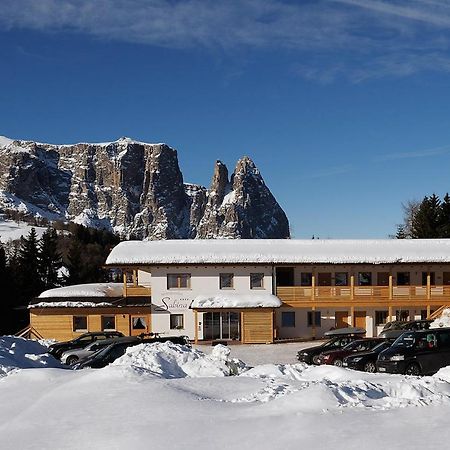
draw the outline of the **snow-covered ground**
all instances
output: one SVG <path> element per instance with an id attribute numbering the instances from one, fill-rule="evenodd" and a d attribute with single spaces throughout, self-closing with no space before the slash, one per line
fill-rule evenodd
<path id="1" fill-rule="evenodd" d="M 112 365 L 103 369 L 74 371 L 57 368 L 45 368 L 10 371 L 0 379 L 0 449 L 124 449 L 141 448 L 164 449 L 299 449 L 378 449 L 382 447 L 393 449 L 446 449 L 450 440 L 448 421 L 450 410 L 450 369 L 444 369 L 434 376 L 421 378 L 382 374 L 365 374 L 332 366 L 310 367 L 303 364 L 264 364 L 250 368 L 232 357 L 263 354 L 263 346 L 237 346 L 208 348 L 208 356 L 197 349 L 188 349 L 167 343 L 134 347 Z M 300 344 L 279 344 L 265 347 L 270 349 L 265 356 L 280 354 L 283 361 Z M 29 348 L 38 344 L 21 340 L 14 348 L 15 359 L 20 368 Z M 7 355 L 13 342 L 8 339 L 2 344 Z M 41 352 L 43 347 L 36 347 L 33 351 Z M 239 375 L 227 376 L 231 371 Z"/>
<path id="2" fill-rule="evenodd" d="M 0 242 L 6 243 L 11 240 L 17 240 L 22 236 L 26 237 L 31 230 L 32 226 L 24 222 L 14 222 L 16 221 L 2 219 L 0 222 Z M 44 232 L 45 232 L 46 228 L 42 227 L 35 227 L 38 238 L 40 238 Z"/>

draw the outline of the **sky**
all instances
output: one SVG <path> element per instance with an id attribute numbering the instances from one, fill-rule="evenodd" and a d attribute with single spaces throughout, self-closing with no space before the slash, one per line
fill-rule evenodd
<path id="1" fill-rule="evenodd" d="M 395 232 L 396 225 L 402 221 L 402 204 L 435 192 L 442 197 L 450 188 L 450 0 L 307 0 L 297 1 L 265 0 L 91 0 L 0 0 L 0 136 L 54 143 L 103 142 L 126 136 L 148 142 L 164 142 L 177 149 L 185 181 L 209 186 L 215 160 L 224 161 L 231 173 L 238 159 L 246 154 L 254 160 L 268 185 L 290 220 L 293 238 L 384 238 Z"/>

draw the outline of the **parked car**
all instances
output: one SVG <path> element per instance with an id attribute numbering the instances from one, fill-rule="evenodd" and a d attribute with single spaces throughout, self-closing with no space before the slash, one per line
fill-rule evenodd
<path id="1" fill-rule="evenodd" d="M 181 345 L 186 345 L 190 346 L 189 338 L 186 336 L 166 336 L 162 337 L 157 335 L 151 338 L 146 338 L 142 339 L 137 337 L 126 340 L 119 339 L 115 342 L 113 342 L 108 346 L 98 351 L 92 355 L 77 363 L 73 367 L 74 369 L 91 368 L 102 368 L 113 362 L 120 357 L 124 355 L 128 347 L 140 344 L 150 344 L 158 342 L 170 342 Z"/>
<path id="2" fill-rule="evenodd" d="M 388 339 L 395 339 L 399 337 L 402 333 L 406 331 L 421 330 L 428 330 L 433 320 L 429 320 L 423 319 L 425 320 L 416 320 L 405 322 L 399 322 L 393 323 L 393 325 L 387 329 L 385 329 L 380 333 L 378 337 Z"/>
<path id="3" fill-rule="evenodd" d="M 55 343 L 50 345 L 48 349 L 48 353 L 52 354 L 55 358 L 60 358 L 63 352 L 72 349 L 81 348 L 85 347 L 94 341 L 120 337 L 124 336 L 121 332 L 113 331 L 106 332 L 93 332 L 85 333 L 81 335 L 77 338 L 69 341 Z"/>
<path id="4" fill-rule="evenodd" d="M 342 366 L 346 368 L 368 372 L 373 373 L 377 371 L 376 362 L 379 354 L 384 350 L 388 348 L 392 345 L 392 341 L 386 340 L 382 340 L 377 345 L 368 351 L 353 354 L 346 356 L 343 360 Z"/>
<path id="5" fill-rule="evenodd" d="M 77 348 L 68 350 L 63 353 L 62 354 L 60 359 L 63 364 L 72 365 L 79 361 L 84 359 L 104 348 L 117 341 L 124 342 L 128 341 L 139 340 L 139 338 L 135 337 L 115 337 L 117 338 L 103 339 L 97 340 L 92 342 L 84 348 Z"/>
<path id="6" fill-rule="evenodd" d="M 425 330 L 404 332 L 390 347 L 379 354 L 376 365 L 379 372 L 397 373 L 411 375 L 420 375 L 433 374 L 443 367 L 450 365 L 450 328 L 440 328 Z"/>
<path id="7" fill-rule="evenodd" d="M 324 351 L 319 355 L 318 360 L 318 364 L 334 365 L 340 367 L 343 365 L 343 359 L 347 356 L 353 353 L 362 352 L 367 351 L 378 345 L 382 341 L 378 338 L 366 338 L 364 339 L 358 339 L 351 342 L 341 349 Z"/>

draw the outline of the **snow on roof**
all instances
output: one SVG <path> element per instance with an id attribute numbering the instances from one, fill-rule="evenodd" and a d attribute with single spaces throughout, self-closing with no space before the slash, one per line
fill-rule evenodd
<path id="1" fill-rule="evenodd" d="M 229 294 L 226 293 L 218 295 L 200 295 L 195 297 L 190 308 L 253 308 L 260 307 L 271 308 L 280 307 L 282 303 L 280 299 L 274 295 L 270 294 L 248 294 L 244 295 L 231 293 Z"/>
<path id="2" fill-rule="evenodd" d="M 106 264 L 111 266 L 165 264 L 215 264 L 238 263 L 255 264 L 259 263 L 272 264 L 314 263 L 353 264 L 361 263 L 376 264 L 409 263 L 439 263 L 450 262 L 450 239 L 413 239 L 357 240 L 276 240 L 272 239 L 256 240 L 211 239 L 213 240 L 176 240 L 154 241 L 128 241 L 119 243 L 111 252 L 107 259 Z"/>
<path id="3" fill-rule="evenodd" d="M 37 298 L 68 298 L 91 297 L 121 297 L 123 294 L 123 283 L 92 283 L 90 284 L 83 284 L 61 287 L 47 290 L 41 293 Z M 102 306 L 97 303 L 95 306 Z"/>
<path id="4" fill-rule="evenodd" d="M 100 307 L 104 307 L 115 306 L 109 302 L 97 302 L 99 303 L 88 301 L 54 301 L 52 302 L 40 302 L 28 305 L 28 309 L 41 308 L 79 308 Z"/>

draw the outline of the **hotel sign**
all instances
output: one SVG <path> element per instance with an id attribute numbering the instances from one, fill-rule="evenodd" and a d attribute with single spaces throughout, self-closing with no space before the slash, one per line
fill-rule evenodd
<path id="1" fill-rule="evenodd" d="M 167 309 L 168 310 L 172 311 L 173 310 L 188 310 L 193 301 L 189 298 L 183 297 L 185 298 L 175 298 L 168 296 L 161 298 L 162 302 Z"/>

